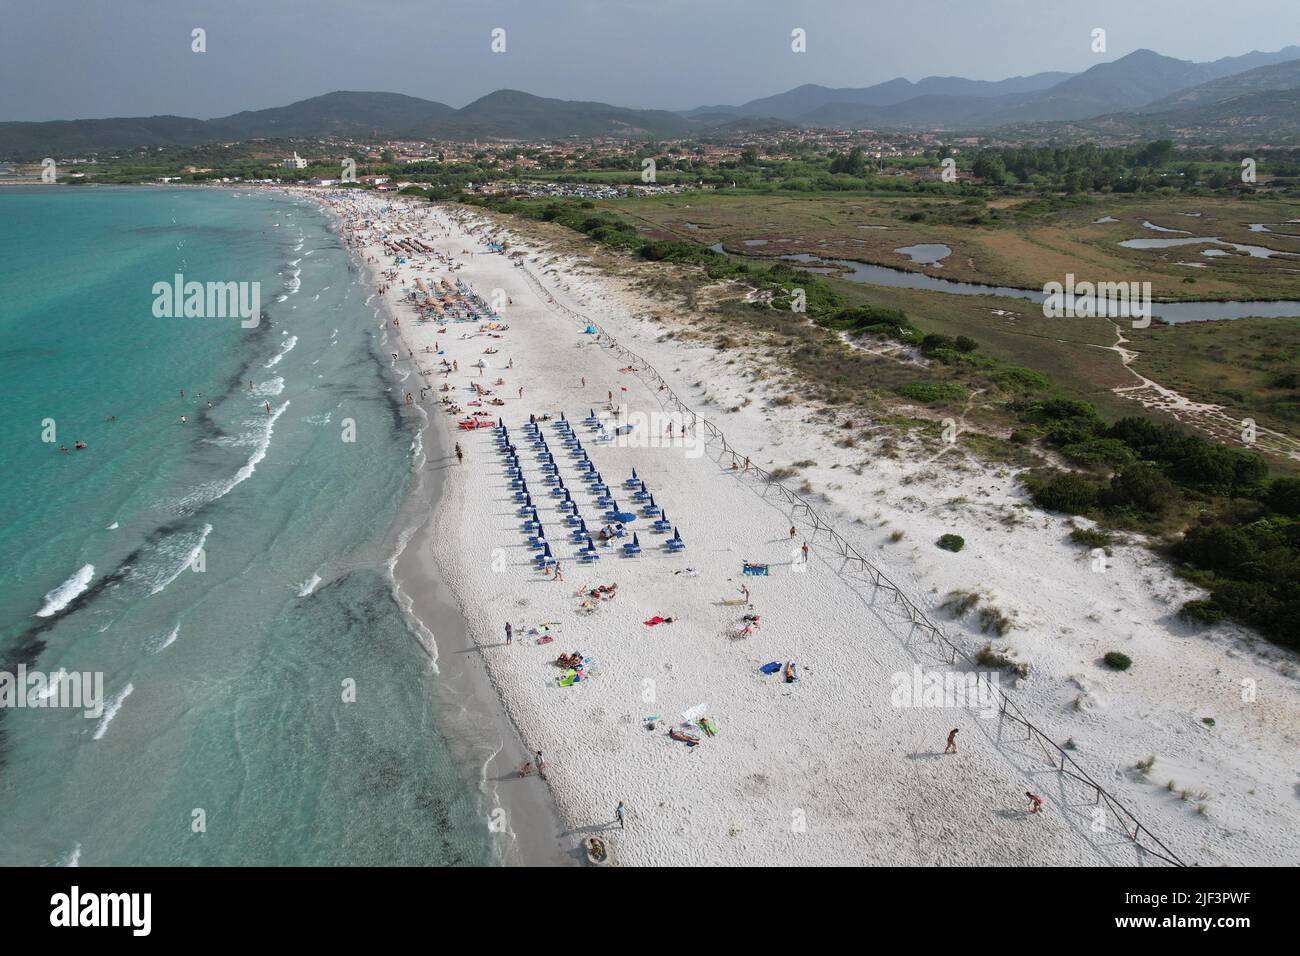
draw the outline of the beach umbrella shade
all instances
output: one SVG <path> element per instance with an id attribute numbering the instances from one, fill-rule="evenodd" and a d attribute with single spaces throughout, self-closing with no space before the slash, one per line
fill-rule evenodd
<path id="1" fill-rule="evenodd" d="M 674 526 L 674 540 L 679 541 L 681 540 L 680 531 Z"/>
<path id="2" fill-rule="evenodd" d="M 633 467 L 631 476 L 633 481 L 638 480 L 638 477 L 635 468 L 634 469 Z"/>
<path id="3" fill-rule="evenodd" d="M 634 531 L 633 543 L 634 547 L 639 547 L 639 540 L 638 536 Z"/>
<path id="4" fill-rule="evenodd" d="M 590 536 L 587 536 L 587 542 L 585 550 L 594 552 L 596 550 L 594 546 L 593 542 Z M 584 529 L 585 531 L 585 524 Z"/>

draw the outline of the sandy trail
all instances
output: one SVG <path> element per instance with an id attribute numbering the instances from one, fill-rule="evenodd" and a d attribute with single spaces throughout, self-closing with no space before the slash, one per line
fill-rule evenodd
<path id="1" fill-rule="evenodd" d="M 1179 421 L 1193 426 L 1228 445 L 1242 445 L 1246 424 L 1242 419 L 1228 414 L 1222 405 L 1197 402 L 1140 374 L 1132 366 L 1142 353 L 1123 347 L 1130 343 L 1117 324 L 1113 324 L 1117 338 L 1112 346 L 1092 346 L 1116 352 L 1120 356 L 1122 365 L 1139 381 L 1137 385 L 1116 387 L 1111 391 L 1124 398 L 1138 402 L 1144 407 L 1160 409 Z M 1289 435 L 1255 424 L 1253 445 L 1259 450 L 1300 460 L 1300 441 Z"/>

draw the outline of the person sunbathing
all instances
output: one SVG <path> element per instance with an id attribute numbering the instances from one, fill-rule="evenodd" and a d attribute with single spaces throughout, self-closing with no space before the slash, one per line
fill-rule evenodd
<path id="1" fill-rule="evenodd" d="M 530 776 L 533 770 L 533 765 L 531 761 L 527 761 L 518 769 L 518 776 L 522 778 L 523 777 Z"/>

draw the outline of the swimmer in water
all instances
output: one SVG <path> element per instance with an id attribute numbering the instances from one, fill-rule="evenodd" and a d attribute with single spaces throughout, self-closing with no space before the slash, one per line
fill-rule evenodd
<path id="1" fill-rule="evenodd" d="M 180 422 L 183 426 L 187 424 L 187 418 L 185 415 L 181 415 L 183 416 L 180 416 Z"/>

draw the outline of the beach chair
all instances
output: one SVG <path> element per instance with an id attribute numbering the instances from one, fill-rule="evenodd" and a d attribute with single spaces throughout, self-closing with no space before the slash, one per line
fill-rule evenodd
<path id="1" fill-rule="evenodd" d="M 585 563 L 590 563 L 600 559 L 600 555 L 590 537 L 586 537 L 586 547 L 580 550 L 578 554 L 579 560 Z"/>
<path id="2" fill-rule="evenodd" d="M 574 543 L 580 544 L 589 537 L 589 533 L 585 524 L 585 520 L 576 511 L 565 519 L 568 524 L 575 528 L 571 536 Z"/>
<path id="3" fill-rule="evenodd" d="M 633 499 L 639 501 L 650 501 L 651 495 L 648 491 L 644 481 L 641 481 L 639 490 L 635 492 L 632 496 Z"/>
<path id="4" fill-rule="evenodd" d="M 652 525 L 652 530 L 659 533 L 665 533 L 673 529 L 673 525 L 669 520 L 665 512 L 661 512 L 659 517 Z"/>
<path id="5" fill-rule="evenodd" d="M 650 496 L 649 500 L 642 509 L 642 516 L 649 518 L 654 518 L 660 514 L 660 510 L 656 505 L 653 496 Z"/>
<path id="6" fill-rule="evenodd" d="M 539 528 L 536 534 L 528 539 L 528 546 L 531 550 L 538 551 L 545 551 L 549 552 L 549 545 L 544 535 L 544 532 Z"/>
<path id="7" fill-rule="evenodd" d="M 543 550 L 536 555 L 534 561 L 539 570 L 555 564 L 556 562 L 551 553 L 549 545 L 546 545 Z"/>
<path id="8" fill-rule="evenodd" d="M 634 533 L 633 541 L 623 545 L 623 549 L 624 555 L 630 557 L 639 556 L 641 552 L 641 548 L 638 536 Z"/>
<path id="9" fill-rule="evenodd" d="M 631 477 L 624 482 L 624 487 L 631 489 L 635 489 L 639 487 L 643 484 L 637 475 L 635 468 L 633 468 Z"/>
<path id="10" fill-rule="evenodd" d="M 685 545 L 681 538 L 678 530 L 674 528 L 674 536 L 666 542 L 666 546 L 669 552 L 677 553 L 685 550 Z"/>
<path id="11" fill-rule="evenodd" d="M 564 486 L 562 478 L 556 475 L 557 483 L 551 491 L 551 496 L 558 498 L 568 498 L 568 491 Z"/>
<path id="12" fill-rule="evenodd" d="M 518 512 L 521 516 L 529 516 L 534 509 L 534 505 L 531 501 L 531 498 L 525 489 L 522 493 L 521 507 Z M 519 492 L 515 496 L 519 500 Z"/>
<path id="13" fill-rule="evenodd" d="M 525 519 L 523 526 L 525 531 L 536 531 L 540 533 L 541 524 L 535 507 L 531 512 L 530 516 Z"/>

